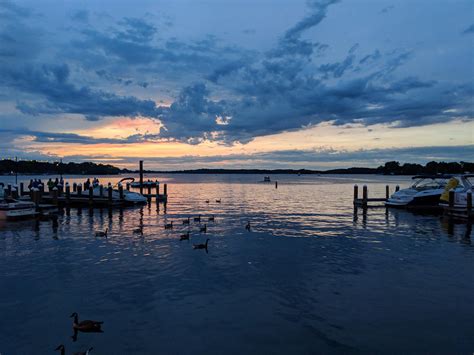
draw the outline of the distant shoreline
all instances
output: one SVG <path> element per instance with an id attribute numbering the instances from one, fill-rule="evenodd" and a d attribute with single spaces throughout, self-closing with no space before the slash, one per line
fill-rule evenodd
<path id="1" fill-rule="evenodd" d="M 406 163 L 402 165 L 396 161 L 392 161 L 376 168 L 356 167 L 325 170 L 297 169 L 221 169 L 215 168 L 209 169 L 169 170 L 171 171 L 153 170 L 143 170 L 147 174 L 211 174 L 215 175 L 234 174 L 287 175 L 315 175 L 338 174 L 390 175 L 455 174 L 474 172 L 474 163 L 464 162 L 430 162 L 425 165 Z M 138 170 L 123 169 L 110 165 L 98 164 L 90 162 L 79 163 L 45 162 L 3 159 L 5 160 L 0 160 L 0 176 L 9 176 L 17 174 L 26 176 L 39 175 L 69 175 L 92 176 L 105 175 L 138 174 Z"/>

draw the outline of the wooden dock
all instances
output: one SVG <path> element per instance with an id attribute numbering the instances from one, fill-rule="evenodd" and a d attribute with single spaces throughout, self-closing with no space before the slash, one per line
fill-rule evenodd
<path id="1" fill-rule="evenodd" d="M 389 197 L 389 192 L 390 190 L 388 185 L 386 185 L 386 196 L 383 198 L 368 198 L 368 188 L 365 184 L 363 187 L 363 191 L 362 198 L 359 198 L 358 185 L 354 185 L 354 193 L 353 202 L 354 206 L 358 207 L 367 208 L 385 207 L 385 203 Z M 396 191 L 399 191 L 399 186 L 397 184 Z"/>

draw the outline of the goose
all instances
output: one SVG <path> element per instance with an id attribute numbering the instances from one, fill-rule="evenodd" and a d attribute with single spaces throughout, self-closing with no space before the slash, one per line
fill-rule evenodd
<path id="1" fill-rule="evenodd" d="M 189 240 L 190 234 L 189 230 L 187 233 L 180 236 L 180 240 L 182 241 L 183 240 Z"/>
<path id="2" fill-rule="evenodd" d="M 95 233 L 95 237 L 106 237 L 107 239 L 108 232 L 108 228 L 106 228 L 105 231 L 96 231 Z"/>
<path id="3" fill-rule="evenodd" d="M 209 203 L 210 203 L 210 200 L 208 199 L 204 202 Z"/>
<path id="4" fill-rule="evenodd" d="M 190 217 L 188 217 L 188 218 L 183 220 L 182 224 L 185 225 L 189 225 L 190 223 Z"/>
<path id="5" fill-rule="evenodd" d="M 208 217 L 208 221 L 211 222 L 211 221 L 214 222 L 215 220 L 215 218 L 213 214 L 212 216 Z"/>
<path id="6" fill-rule="evenodd" d="M 199 217 L 194 217 L 194 221 L 196 222 L 200 222 L 201 220 L 201 215 L 197 216 Z"/>
<path id="7" fill-rule="evenodd" d="M 215 202 L 217 203 L 221 203 L 221 199 L 216 199 Z"/>
<path id="8" fill-rule="evenodd" d="M 76 352 L 72 355 L 89 355 L 93 349 L 91 346 L 86 352 Z M 56 351 L 60 350 L 61 351 L 61 355 L 65 355 L 65 346 L 62 344 L 55 349 Z"/>
<path id="9" fill-rule="evenodd" d="M 207 224 L 204 224 L 204 226 L 200 228 L 200 232 L 203 233 L 207 233 Z"/>
<path id="10" fill-rule="evenodd" d="M 247 222 L 247 226 L 246 224 L 245 228 L 248 232 L 249 230 L 250 232 L 251 228 L 250 222 Z"/>
<path id="11" fill-rule="evenodd" d="M 74 317 L 73 325 L 73 329 L 76 330 L 83 332 L 102 332 L 101 325 L 104 323 L 101 321 L 86 320 L 79 322 L 78 318 L 78 314 L 75 312 L 73 313 L 72 313 L 70 317 Z"/>
<path id="12" fill-rule="evenodd" d="M 143 226 L 141 226 L 133 230 L 134 235 L 135 234 L 139 234 L 143 235 Z"/>
<path id="13" fill-rule="evenodd" d="M 211 239 L 207 239 L 205 244 L 194 244 L 193 247 L 195 249 L 206 249 L 207 251 L 208 245 L 208 241 Z"/>
<path id="14" fill-rule="evenodd" d="M 173 222 L 172 222 L 168 224 L 165 224 L 165 229 L 173 229 Z"/>

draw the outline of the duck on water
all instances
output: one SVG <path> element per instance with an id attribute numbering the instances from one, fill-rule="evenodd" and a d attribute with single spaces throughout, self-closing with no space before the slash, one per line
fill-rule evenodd
<path id="1" fill-rule="evenodd" d="M 83 352 L 76 352 L 72 354 L 74 355 L 89 355 L 93 349 L 91 346 L 87 351 Z M 62 344 L 55 349 L 55 351 L 60 351 L 60 353 L 61 355 L 65 355 L 65 346 Z"/>
<path id="2" fill-rule="evenodd" d="M 72 313 L 70 317 L 74 318 L 73 323 L 73 329 L 78 331 L 85 332 L 103 332 L 101 328 L 103 321 L 85 320 L 79 322 L 78 315 L 75 311 L 74 313 Z"/>

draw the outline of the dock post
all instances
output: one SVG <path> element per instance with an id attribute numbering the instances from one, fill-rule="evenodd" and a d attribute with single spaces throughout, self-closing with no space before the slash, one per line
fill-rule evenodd
<path id="1" fill-rule="evenodd" d="M 126 184 L 126 190 L 129 191 L 130 191 L 130 184 L 128 181 Z"/>
<path id="2" fill-rule="evenodd" d="M 12 193 L 12 198 L 17 199 L 18 197 L 18 190 L 16 186 L 13 186 L 12 191 L 11 189 Z"/>
<path id="3" fill-rule="evenodd" d="M 118 186 L 118 187 L 120 199 L 123 200 L 124 198 L 124 193 L 123 186 L 120 182 Z"/>
<path id="4" fill-rule="evenodd" d="M 20 184 L 20 197 L 23 196 L 24 192 L 24 184 L 22 181 Z"/>
<path id="5" fill-rule="evenodd" d="M 8 183 L 5 196 L 9 197 L 11 194 L 12 187 L 10 183 L 9 185 Z"/>
<path id="6" fill-rule="evenodd" d="M 110 207 L 112 204 L 112 194 L 113 190 L 111 185 L 109 183 L 108 190 L 108 203 Z"/>
<path id="7" fill-rule="evenodd" d="M 52 188 L 52 189 L 50 193 L 52 197 L 52 201 L 55 206 L 59 205 L 58 204 L 58 189 L 59 188 L 56 187 Z"/>
<path id="8" fill-rule="evenodd" d="M 89 186 L 89 195 L 88 193 L 89 199 L 89 205 L 92 206 L 93 206 L 93 197 L 94 199 L 93 191 L 93 187 L 91 186 Z"/>
<path id="9" fill-rule="evenodd" d="M 390 196 L 390 191 L 389 193 L 390 189 L 389 191 L 389 185 L 386 185 L 385 189 L 386 191 L 385 190 L 386 194 L 385 192 L 386 198 L 386 200 L 388 200 Z"/>
<path id="10" fill-rule="evenodd" d="M 69 183 L 66 183 L 65 189 L 66 188 L 65 192 L 66 198 L 66 204 L 69 205 L 70 203 L 70 187 Z"/>
<path id="11" fill-rule="evenodd" d="M 278 186 L 278 181 L 275 181 L 275 187 L 277 190 Z"/>
<path id="12" fill-rule="evenodd" d="M 467 212 L 467 216 L 469 217 L 472 210 L 472 191 L 468 191 L 467 193 L 466 200 Z"/>
<path id="13" fill-rule="evenodd" d="M 398 192 L 400 189 L 399 185 L 396 185 L 395 192 Z"/>
<path id="14" fill-rule="evenodd" d="M 364 185 L 363 188 L 363 206 L 366 207 L 367 207 L 368 199 L 368 190 L 367 185 Z"/>
<path id="15" fill-rule="evenodd" d="M 455 192 L 452 188 L 449 192 L 449 207 L 452 208 L 454 207 L 455 193 Z"/>
<path id="16" fill-rule="evenodd" d="M 32 188 L 31 191 L 32 200 L 35 204 L 36 208 L 38 208 L 39 202 L 39 189 L 35 188 Z"/>
<path id="17" fill-rule="evenodd" d="M 82 196 L 82 184 L 78 184 L 77 187 L 77 195 Z"/>
<path id="18" fill-rule="evenodd" d="M 157 182 L 156 187 L 156 199 L 158 202 L 159 194 L 159 185 Z"/>
<path id="19" fill-rule="evenodd" d="M 143 194 L 143 160 L 140 160 L 139 163 L 139 171 L 140 187 L 140 194 L 144 195 Z"/>
<path id="20" fill-rule="evenodd" d="M 77 183 L 74 182 L 73 185 L 73 192 L 76 193 L 77 191 Z"/>
<path id="21" fill-rule="evenodd" d="M 148 185 L 148 197 L 151 198 L 151 185 Z"/>
<path id="22" fill-rule="evenodd" d="M 353 198 L 354 202 L 358 199 L 358 186 L 356 183 L 354 186 L 353 192 L 354 190 L 353 194 Z"/>
<path id="23" fill-rule="evenodd" d="M 164 184 L 164 195 L 166 199 L 167 196 L 167 184 Z"/>
<path id="24" fill-rule="evenodd" d="M 103 187 L 102 183 L 99 187 L 99 194 L 100 198 L 103 198 Z"/>

